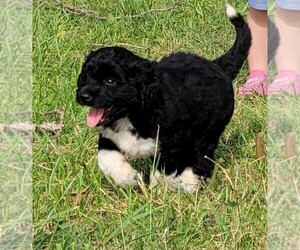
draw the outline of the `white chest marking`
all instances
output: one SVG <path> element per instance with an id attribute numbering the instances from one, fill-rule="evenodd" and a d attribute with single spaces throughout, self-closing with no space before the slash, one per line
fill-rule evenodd
<path id="1" fill-rule="evenodd" d="M 110 128 L 99 127 L 99 130 L 103 137 L 107 138 L 114 142 L 120 149 L 122 151 L 132 157 L 138 157 L 149 156 L 154 155 L 155 151 L 156 145 L 155 139 L 149 138 L 146 139 L 139 137 L 131 132 L 134 128 L 128 118 L 123 118 L 118 120 L 115 127 L 115 131 Z"/>

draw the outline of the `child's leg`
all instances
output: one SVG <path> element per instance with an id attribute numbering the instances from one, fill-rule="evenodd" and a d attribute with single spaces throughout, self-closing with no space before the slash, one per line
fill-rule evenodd
<path id="1" fill-rule="evenodd" d="M 273 82 L 270 86 L 269 93 L 274 94 L 284 92 L 291 94 L 295 94 L 300 95 L 300 51 L 299 47 L 300 35 L 300 3 L 293 2 L 292 5 L 286 5 L 287 1 L 278 1 L 278 7 L 276 11 L 275 19 L 275 23 L 279 31 L 280 39 L 280 43 L 276 54 L 275 59 L 277 70 L 277 76 Z"/>
<path id="2" fill-rule="evenodd" d="M 275 18 L 275 22 L 280 34 L 280 42 L 275 59 L 276 61 L 276 66 L 278 72 L 286 70 L 291 70 L 300 73 L 300 46 L 299 48 L 300 40 L 300 10 L 288 10 L 278 7 L 276 13 Z"/>
<path id="3" fill-rule="evenodd" d="M 250 72 L 248 79 L 244 85 L 238 88 L 238 94 L 250 94 L 255 93 L 261 94 L 266 93 L 267 71 L 267 28 L 268 24 L 267 11 L 267 1 L 249 1 L 250 6 L 248 18 L 248 23 L 251 30 L 252 36 L 252 45 L 249 52 L 248 61 Z"/>
<path id="4" fill-rule="evenodd" d="M 267 14 L 267 10 L 258 10 L 250 7 L 248 18 L 248 23 L 251 30 L 252 36 L 252 45 L 249 53 L 248 60 L 250 72 L 255 70 L 259 70 L 267 72 L 267 29 L 268 23 Z"/>

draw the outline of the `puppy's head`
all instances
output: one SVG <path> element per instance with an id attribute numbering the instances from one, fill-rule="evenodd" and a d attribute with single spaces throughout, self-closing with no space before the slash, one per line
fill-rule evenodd
<path id="1" fill-rule="evenodd" d="M 147 88 L 154 80 L 154 70 L 151 62 L 139 57 L 128 50 L 120 47 L 105 47 L 92 52 L 87 56 L 78 79 L 77 87 L 76 99 L 79 104 L 91 107 L 91 111 L 88 115 L 87 122 L 90 127 L 110 124 L 119 118 L 127 116 L 131 109 L 142 108 L 144 101 L 144 96 Z"/>

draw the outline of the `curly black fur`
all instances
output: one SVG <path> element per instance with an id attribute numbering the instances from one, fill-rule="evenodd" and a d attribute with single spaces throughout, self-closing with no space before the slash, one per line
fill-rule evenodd
<path id="1" fill-rule="evenodd" d="M 210 177 L 213 169 L 213 163 L 204 156 L 214 159 L 214 152 L 218 145 L 219 138 L 232 117 L 234 109 L 234 93 L 232 83 L 246 59 L 251 42 L 251 36 L 248 26 L 239 14 L 238 14 L 230 19 L 236 29 L 237 37 L 233 46 L 226 54 L 215 60 L 211 61 L 191 53 L 177 52 L 165 57 L 160 61 L 150 61 L 136 55 L 124 48 L 118 47 L 107 47 L 91 52 L 84 63 L 78 81 L 77 100 L 80 104 L 100 108 L 111 108 L 101 126 L 114 128 L 115 122 L 123 117 L 128 117 L 134 128 L 133 133 L 142 138 L 156 138 L 159 126 L 159 143 L 161 156 L 159 170 L 164 169 L 166 174 L 177 172 L 179 176 L 186 167 L 191 167 L 194 173 L 200 176 Z M 106 138 L 103 142 L 99 144 L 99 149 L 116 149 L 116 145 Z M 105 84 L 106 79 L 113 79 L 114 85 Z"/>

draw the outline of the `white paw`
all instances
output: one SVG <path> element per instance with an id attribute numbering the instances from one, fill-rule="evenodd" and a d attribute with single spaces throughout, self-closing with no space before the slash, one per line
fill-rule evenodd
<path id="1" fill-rule="evenodd" d="M 176 178 L 178 179 L 177 181 L 180 188 L 186 192 L 192 193 L 196 192 L 200 182 L 199 176 L 193 173 L 193 172 L 191 168 L 187 168 Z"/>
<path id="2" fill-rule="evenodd" d="M 170 188 L 170 189 L 174 190 L 178 188 L 184 191 L 185 192 L 192 193 L 196 192 L 200 182 L 199 176 L 193 173 L 192 169 L 191 168 L 187 168 L 178 176 L 176 176 L 176 172 L 173 173 L 169 175 L 165 175 L 161 174 L 158 170 L 151 174 L 150 179 L 150 183 L 149 187 L 152 188 L 162 181 L 166 183 Z"/>
<path id="3" fill-rule="evenodd" d="M 131 167 L 128 163 L 125 163 L 122 168 L 120 168 L 118 172 L 115 172 L 115 171 L 110 175 L 118 185 L 124 187 L 129 186 L 133 186 L 138 184 L 138 172 Z"/>
<path id="4" fill-rule="evenodd" d="M 126 161 L 125 157 L 120 152 L 113 150 L 100 150 L 98 153 L 98 164 L 100 168 L 104 174 L 111 177 L 116 183 L 117 184 L 123 187 L 137 185 L 138 183 L 138 172 L 132 168 L 130 164 Z"/>

